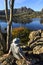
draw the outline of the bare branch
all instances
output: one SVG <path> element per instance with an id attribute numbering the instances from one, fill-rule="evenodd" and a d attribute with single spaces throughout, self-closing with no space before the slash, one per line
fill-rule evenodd
<path id="1" fill-rule="evenodd" d="M 5 0 L 5 12 L 7 23 L 8 21 L 8 0 Z"/>
<path id="2" fill-rule="evenodd" d="M 10 0 L 10 24 L 13 18 L 13 13 L 14 1 L 16 0 Z"/>

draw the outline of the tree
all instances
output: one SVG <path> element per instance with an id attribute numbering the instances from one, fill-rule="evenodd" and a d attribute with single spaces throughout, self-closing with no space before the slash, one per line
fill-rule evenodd
<path id="1" fill-rule="evenodd" d="M 11 28 L 13 16 L 13 12 L 14 2 L 16 0 L 9 0 L 10 4 L 9 2 L 10 8 L 10 15 L 8 15 L 8 0 L 5 0 L 5 11 L 6 19 L 8 23 L 7 28 L 7 37 L 6 50 L 8 51 L 10 45 L 11 37 Z"/>

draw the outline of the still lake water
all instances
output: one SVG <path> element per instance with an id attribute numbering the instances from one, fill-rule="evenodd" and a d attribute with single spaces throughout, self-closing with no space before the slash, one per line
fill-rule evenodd
<path id="1" fill-rule="evenodd" d="M 42 29 L 43 31 L 43 24 L 39 21 L 42 19 L 38 18 L 34 18 L 33 17 L 32 22 L 26 23 L 14 23 L 13 21 L 12 26 L 13 28 L 22 27 L 23 27 L 27 28 L 31 30 L 35 30 Z M 0 24 L 2 32 L 6 32 L 5 29 L 6 27 L 7 29 L 7 23 L 5 21 L 1 20 L 0 19 Z"/>

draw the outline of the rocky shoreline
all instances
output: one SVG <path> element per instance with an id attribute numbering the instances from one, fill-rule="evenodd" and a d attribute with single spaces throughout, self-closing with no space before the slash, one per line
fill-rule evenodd
<path id="1" fill-rule="evenodd" d="M 37 31 L 32 31 L 29 36 L 30 40 L 28 41 L 28 46 L 22 47 L 23 51 L 28 59 L 30 63 L 31 62 L 31 65 L 43 65 L 43 31 L 40 30 L 37 30 Z M 23 60 L 22 58 L 20 61 L 17 60 L 17 62 L 15 63 L 14 57 L 11 55 L 9 57 L 5 58 L 3 55 L 4 53 L 2 54 L 2 56 L 0 56 L 0 65 L 27 65 L 24 59 L 24 63 L 22 64 Z M 3 51 L 1 50 L 1 47 L 0 47 L 0 51 Z M 0 35 L 0 39 L 1 39 L 1 35 Z M 0 45 L 0 46 L 2 46 Z M 26 51 L 26 52 L 25 51 Z M 0 53 L 1 53 L 1 52 Z M 4 60 L 3 60 L 4 59 Z M 21 62 L 20 62 L 21 61 Z"/>

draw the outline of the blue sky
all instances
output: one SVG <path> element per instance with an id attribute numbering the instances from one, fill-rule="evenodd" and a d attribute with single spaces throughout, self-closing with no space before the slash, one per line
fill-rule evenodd
<path id="1" fill-rule="evenodd" d="M 14 7 L 17 8 L 24 7 L 25 6 L 29 8 L 31 8 L 36 11 L 40 11 L 43 7 L 43 0 L 15 0 L 15 4 Z M 0 0 L 0 10 L 1 10 L 5 9 L 4 2 L 4 0 Z"/>

